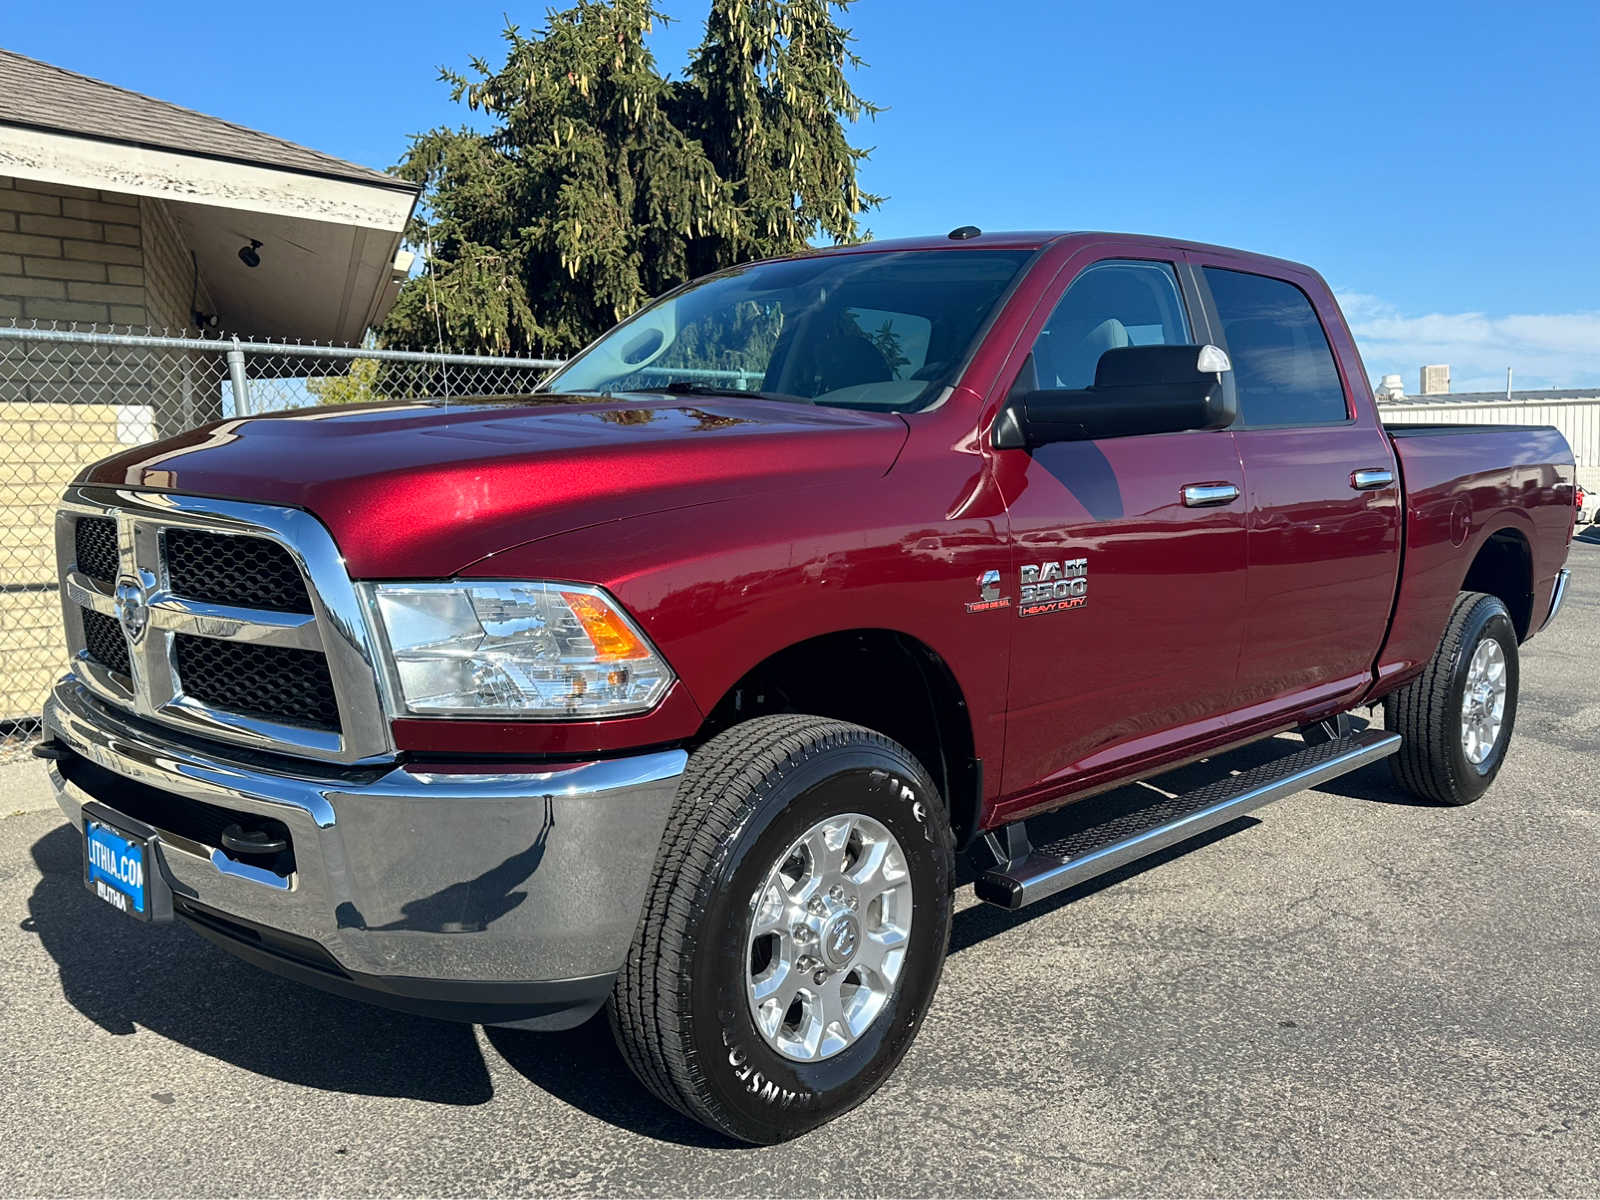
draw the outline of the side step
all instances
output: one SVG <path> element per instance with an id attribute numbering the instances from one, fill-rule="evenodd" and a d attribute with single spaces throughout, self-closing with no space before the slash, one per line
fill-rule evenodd
<path id="1" fill-rule="evenodd" d="M 1149 807 L 1122 814 L 1035 848 L 1029 845 L 1019 824 L 989 833 L 984 840 L 1000 865 L 981 873 L 974 884 L 978 899 L 1015 910 L 1220 826 L 1269 803 L 1320 784 L 1397 752 L 1401 741 L 1399 734 L 1369 730 L 1331 739 L 1223 779 L 1186 794 L 1160 799 Z"/>

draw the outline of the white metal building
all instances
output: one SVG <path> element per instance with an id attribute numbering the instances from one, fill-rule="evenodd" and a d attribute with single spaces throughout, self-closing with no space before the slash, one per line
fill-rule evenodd
<path id="1" fill-rule="evenodd" d="M 1507 393 L 1468 393 L 1403 397 L 1379 400 L 1379 413 L 1386 422 L 1406 423 L 1538 424 L 1554 426 L 1562 432 L 1574 451 L 1579 483 L 1589 490 L 1600 490 L 1600 389 L 1523 390 Z"/>

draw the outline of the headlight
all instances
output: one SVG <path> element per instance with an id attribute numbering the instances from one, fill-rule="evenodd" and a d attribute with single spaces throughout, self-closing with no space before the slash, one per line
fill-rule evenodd
<path id="1" fill-rule="evenodd" d="M 577 584 L 537 582 L 360 584 L 387 640 L 387 701 L 392 715 L 509 715 L 574 718 L 640 713 L 655 706 L 672 682 L 673 674 L 641 632 L 602 590 Z"/>

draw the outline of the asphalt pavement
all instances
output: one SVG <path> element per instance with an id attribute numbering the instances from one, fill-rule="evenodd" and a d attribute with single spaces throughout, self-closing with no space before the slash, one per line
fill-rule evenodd
<path id="1" fill-rule="evenodd" d="M 1561 620 L 1524 649 L 1522 705 L 1510 758 L 1489 795 L 1468 809 L 1433 808 L 1394 789 L 1382 764 L 1281 802 L 1149 865 L 1012 915 L 959 896 L 952 951 L 937 1000 L 908 1059 L 873 1100 L 838 1122 L 784 1147 L 731 1147 L 660 1107 L 634 1083 L 600 1020 L 570 1034 L 544 1035 L 446 1024 L 369 1008 L 259 974 L 182 928 L 137 926 L 85 892 L 76 835 L 18 772 L 1 779 L 0 840 L 0 1194 L 583 1194 L 725 1195 L 1300 1194 L 1597 1195 L 1600 1174 L 1600 545 L 1577 543 L 1571 554 L 1576 580 Z"/>

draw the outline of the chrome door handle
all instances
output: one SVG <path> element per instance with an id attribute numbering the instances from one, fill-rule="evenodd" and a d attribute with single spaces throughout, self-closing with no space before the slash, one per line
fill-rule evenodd
<path id="1" fill-rule="evenodd" d="M 1182 488 L 1183 505 L 1187 507 L 1204 507 L 1224 505 L 1232 502 L 1239 497 L 1239 488 L 1229 483 L 1188 484 Z"/>
<path id="2" fill-rule="evenodd" d="M 1370 490 L 1386 487 L 1394 482 L 1394 476 L 1392 471 L 1386 468 L 1369 468 L 1354 470 L 1350 477 L 1350 486 L 1356 490 Z"/>

